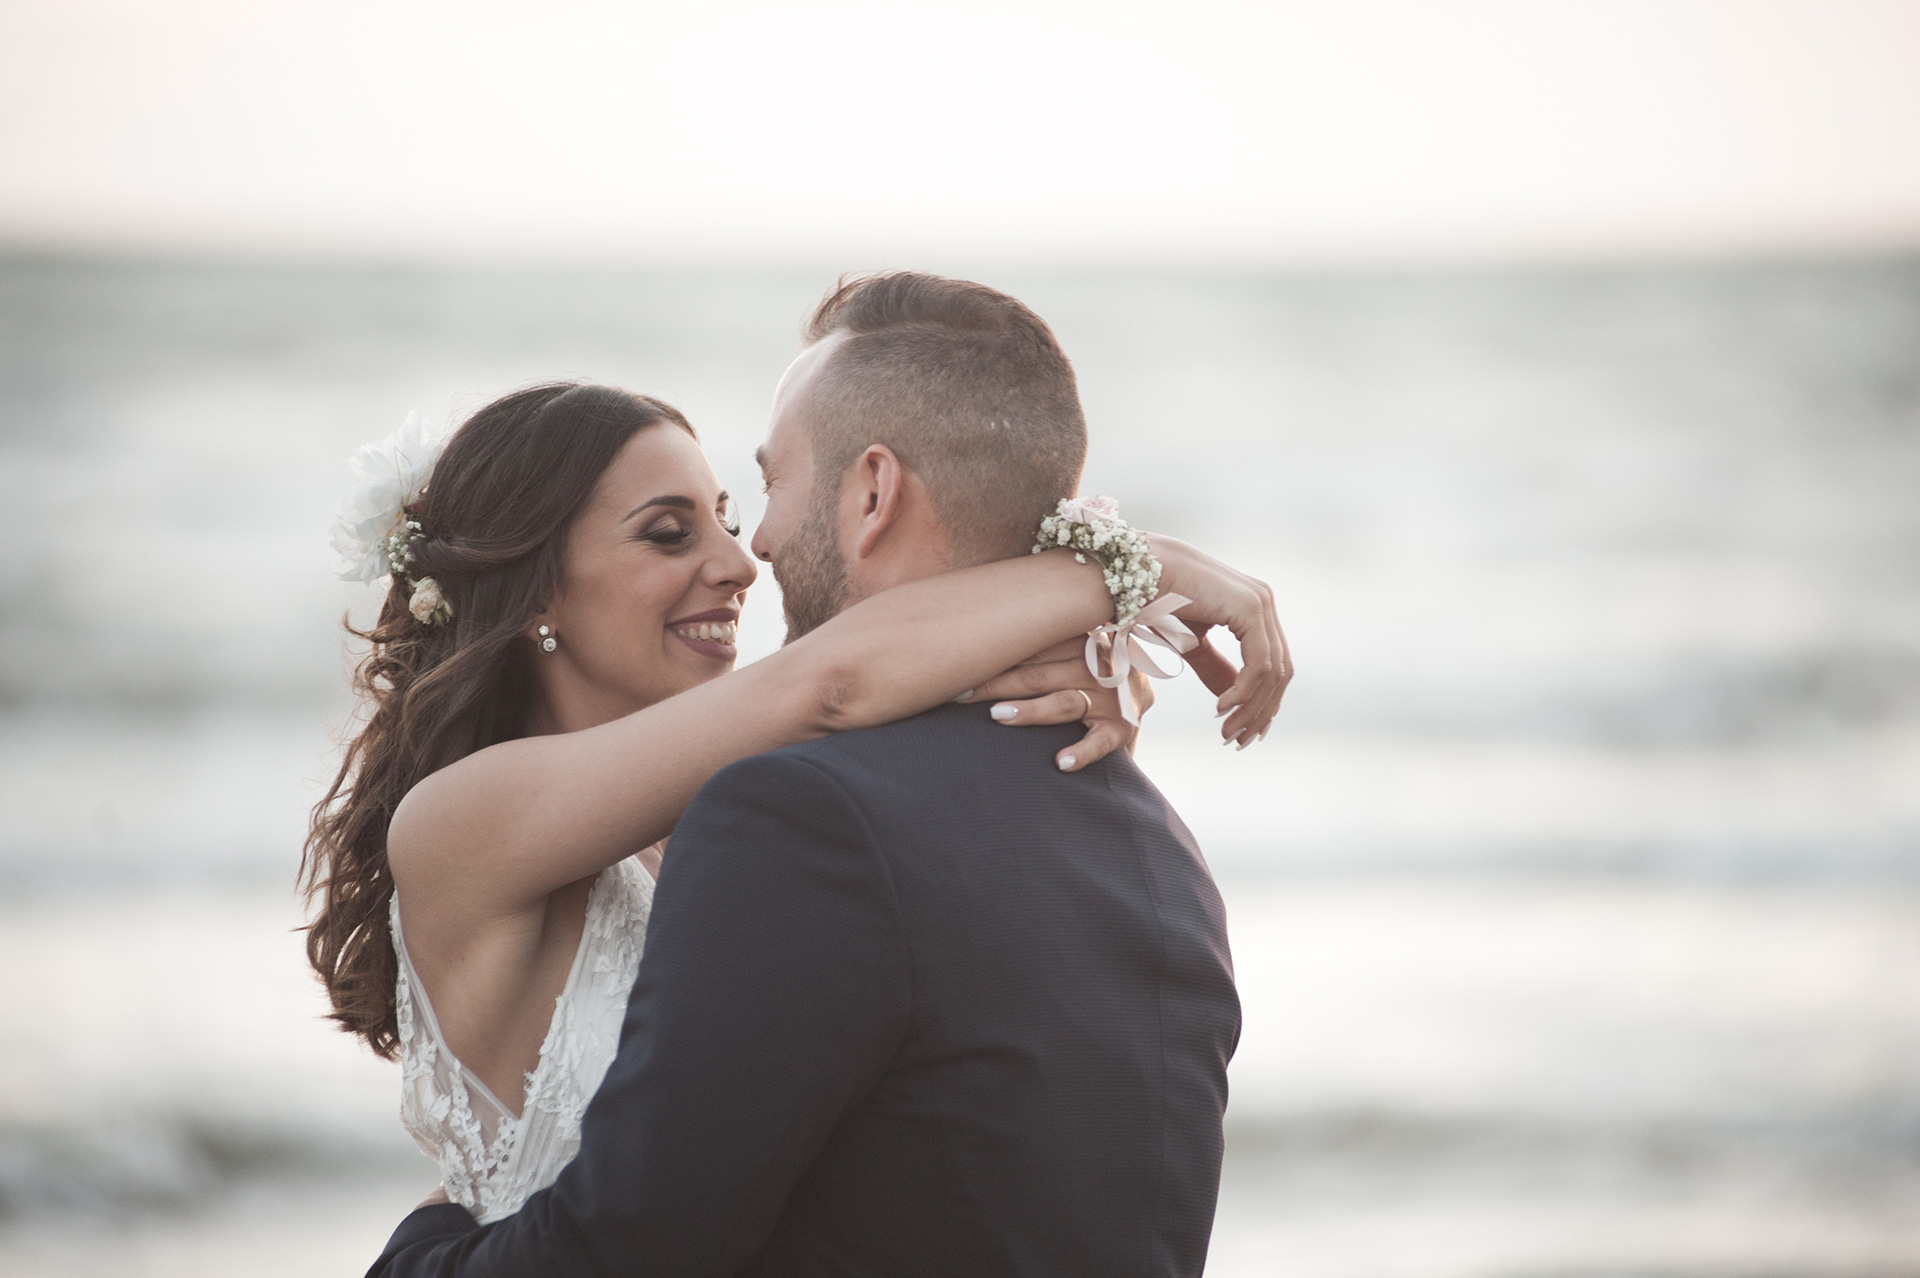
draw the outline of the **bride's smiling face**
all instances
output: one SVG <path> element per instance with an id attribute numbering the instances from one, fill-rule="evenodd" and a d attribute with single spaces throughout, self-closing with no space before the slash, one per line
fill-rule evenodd
<path id="1" fill-rule="evenodd" d="M 569 529 L 562 585 L 547 609 L 528 625 L 537 646 L 537 626 L 548 625 L 557 641 L 554 652 L 534 651 L 546 712 L 536 731 L 572 731 L 621 717 L 728 671 L 735 661 L 735 627 L 746 591 L 758 575 L 753 561 L 740 544 L 731 504 L 693 437 L 670 423 L 639 430 L 602 474 L 589 501 Z"/>

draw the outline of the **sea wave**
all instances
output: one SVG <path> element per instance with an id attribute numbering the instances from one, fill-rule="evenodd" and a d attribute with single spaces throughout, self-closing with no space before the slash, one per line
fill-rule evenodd
<path id="1" fill-rule="evenodd" d="M 1298 1186 L 1386 1194 L 1471 1186 L 1479 1193 L 1503 1185 L 1510 1189 L 1610 1185 L 1649 1195 L 1719 1182 L 1759 1180 L 1847 1198 L 1894 1188 L 1920 1189 L 1920 1113 L 1852 1107 L 1733 1122 L 1707 1120 L 1688 1114 L 1609 1121 L 1583 1120 L 1575 1116 L 1510 1113 L 1439 1113 L 1373 1108 L 1338 1108 L 1287 1114 L 1230 1115 L 1228 1137 L 1229 1175 L 1295 1182 Z"/>
<path id="2" fill-rule="evenodd" d="M 196 1112 L 145 1112 L 112 1119 L 64 1123 L 0 1122 L 0 1218 L 12 1220 L 71 1213 L 185 1212 L 204 1207 L 239 1187 L 295 1179 L 365 1177 L 429 1180 L 429 1165 L 408 1145 L 339 1129 L 248 1122 L 228 1116 Z"/>
<path id="3" fill-rule="evenodd" d="M 1610 1189 L 1647 1195 L 1763 1181 L 1778 1189 L 1847 1199 L 1920 1189 L 1920 1114 L 1857 1109 L 1736 1123 L 1703 1121 L 1691 1116 L 1607 1122 L 1515 1113 L 1433 1113 L 1377 1108 L 1334 1108 L 1290 1113 L 1229 1113 L 1226 1187 L 1282 1194 L 1377 1198 L 1459 1191 Z M 0 1122 L 0 1221 L 15 1223 L 76 1215 L 181 1214 L 203 1210 L 240 1190 L 301 1182 L 392 1181 L 419 1188 L 432 1177 L 428 1164 L 407 1144 L 313 1126 L 262 1124 L 196 1112 L 145 1113 L 109 1120 L 67 1124 Z"/>

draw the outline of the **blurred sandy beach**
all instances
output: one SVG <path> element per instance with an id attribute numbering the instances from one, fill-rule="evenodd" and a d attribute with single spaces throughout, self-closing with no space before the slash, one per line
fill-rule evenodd
<path id="1" fill-rule="evenodd" d="M 1190 539 L 1271 581 L 1303 671 L 1268 742 L 1236 755 L 1208 741 L 1206 698 L 1191 677 L 1162 686 L 1139 757 L 1198 834 L 1226 894 L 1245 1011 L 1213 1275 L 1888 1275 L 1920 1271 L 1920 431 L 1920 260 L 1858 258 L 1748 264 L 1256 273 L 977 270 L 1048 317 L 1078 368 L 1095 441 L 1086 490 L 1113 493 L 1135 522 Z M 750 457 L 800 319 L 831 273 L 391 267 L 14 254 L 0 257 L 0 1233 L 6 1274 L 357 1273 L 434 1176 L 398 1128 L 396 1072 L 327 1029 L 301 955 L 292 882 L 305 817 L 347 717 L 340 613 L 372 596 L 332 579 L 326 535 L 352 446 L 390 432 L 411 409 L 452 419 L 504 388 L 564 375 L 657 393 L 687 411 L 751 526 L 760 500 Z M 765 577 L 742 625 L 747 658 L 778 643 L 779 605 Z"/>

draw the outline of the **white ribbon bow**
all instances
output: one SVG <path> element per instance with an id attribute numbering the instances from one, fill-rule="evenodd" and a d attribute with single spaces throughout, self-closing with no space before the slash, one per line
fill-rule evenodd
<path id="1" fill-rule="evenodd" d="M 1089 633 L 1085 652 L 1088 666 L 1097 683 L 1104 688 L 1125 688 L 1131 669 L 1136 666 L 1151 677 L 1169 679 L 1179 672 L 1179 663 L 1171 670 L 1162 670 L 1142 645 L 1142 641 L 1167 649 L 1178 657 L 1198 646 L 1199 638 L 1172 613 L 1192 601 L 1182 595 L 1168 593 L 1157 597 L 1126 624 L 1107 623 Z M 1131 695 L 1123 690 L 1119 698 L 1124 719 L 1137 727 L 1140 722 Z M 1104 645 L 1110 654 L 1111 674 L 1102 674 L 1100 657 Z"/>

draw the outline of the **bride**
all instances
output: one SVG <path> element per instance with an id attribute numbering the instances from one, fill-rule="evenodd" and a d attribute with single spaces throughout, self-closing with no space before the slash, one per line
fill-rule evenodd
<path id="1" fill-rule="evenodd" d="M 687 419 L 663 402 L 612 387 L 555 383 L 512 393 L 478 410 L 441 446 L 414 427 L 355 456 L 364 485 L 335 536 L 354 578 L 391 581 L 354 684 L 371 709 L 313 819 L 303 872 L 318 905 L 306 942 L 339 1024 L 403 1067 L 402 1120 L 442 1172 L 444 1193 L 485 1222 L 510 1214 L 578 1152 L 581 1116 L 614 1053 L 667 835 L 698 788 L 732 761 L 837 731 L 879 725 L 967 696 L 1025 695 L 994 710 L 1015 726 L 1085 721 L 1089 733 L 1056 757 L 1063 771 L 1081 770 L 1133 738 L 1117 697 L 1074 659 L 1009 669 L 1114 618 L 1100 568 L 1063 551 L 977 566 L 885 591 L 732 674 L 738 614 L 758 571 Z M 1284 647 L 1265 587 L 1176 541 L 1154 538 L 1165 590 L 1188 596 L 1187 620 L 1230 627 L 1254 660 L 1220 699 L 1224 738 L 1246 745 L 1268 726 L 1286 681 Z"/>

